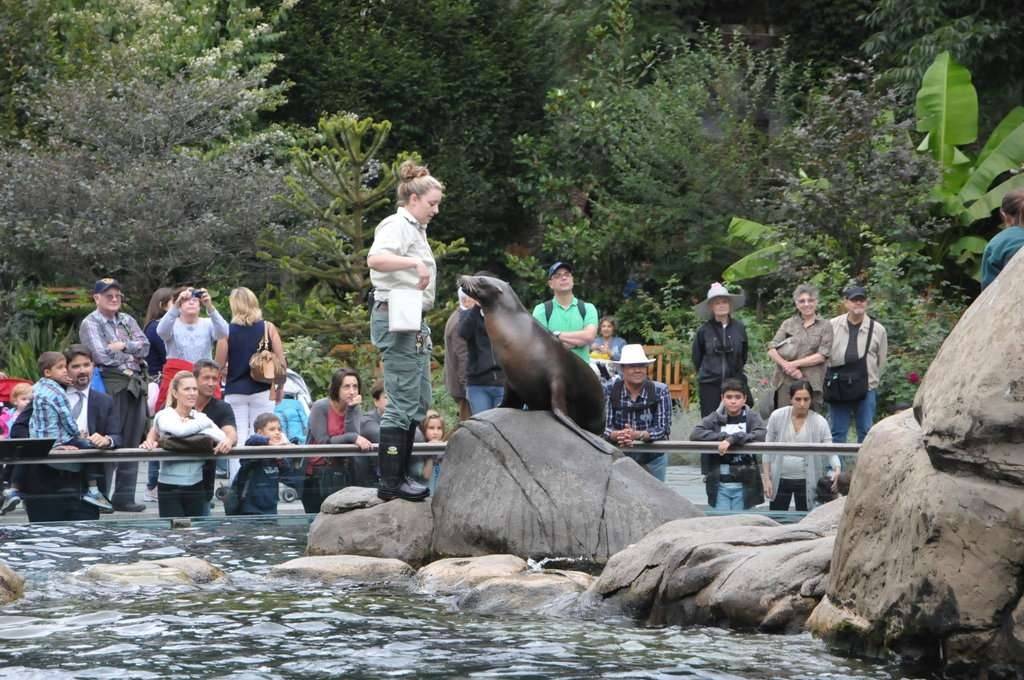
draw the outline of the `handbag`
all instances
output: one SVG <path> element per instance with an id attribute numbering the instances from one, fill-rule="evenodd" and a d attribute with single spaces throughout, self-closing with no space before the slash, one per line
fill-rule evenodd
<path id="1" fill-rule="evenodd" d="M 159 438 L 159 448 L 169 451 L 192 453 L 212 453 L 217 444 L 216 440 L 208 435 L 202 434 L 194 434 L 185 436 L 165 435 Z"/>
<path id="2" fill-rule="evenodd" d="M 829 402 L 840 403 L 856 402 L 862 400 L 868 392 L 868 381 L 867 358 L 873 333 L 874 321 L 872 318 L 869 325 L 865 354 L 853 363 L 829 368 L 825 378 L 824 391 L 825 400 Z"/>
<path id="3" fill-rule="evenodd" d="M 423 290 L 414 289 L 392 289 L 388 295 L 388 312 L 389 332 L 419 332 L 422 324 Z"/>
<path id="4" fill-rule="evenodd" d="M 282 362 L 272 350 L 269 335 L 270 322 L 264 322 L 264 334 L 250 360 L 250 376 L 255 382 L 271 384 L 284 380 L 286 369 Z"/>

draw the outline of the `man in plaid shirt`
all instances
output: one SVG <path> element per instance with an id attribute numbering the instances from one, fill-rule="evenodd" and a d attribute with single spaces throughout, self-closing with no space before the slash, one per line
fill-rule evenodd
<path id="1" fill-rule="evenodd" d="M 671 398 L 666 384 L 647 379 L 647 368 L 654 360 L 647 358 L 642 345 L 633 344 L 623 347 L 618 363 L 621 369 L 621 375 L 605 385 L 606 423 L 604 437 L 624 450 L 625 454 L 641 465 L 651 474 L 661 481 L 665 481 L 667 454 L 662 452 L 629 450 L 637 444 L 669 439 L 672 414 Z"/>

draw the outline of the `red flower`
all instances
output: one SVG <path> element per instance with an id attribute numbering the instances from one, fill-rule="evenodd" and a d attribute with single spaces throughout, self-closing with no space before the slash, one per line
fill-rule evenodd
<path id="1" fill-rule="evenodd" d="M 917 372 L 911 371 L 906 376 L 908 381 L 912 384 L 916 385 L 920 383 L 920 377 Z"/>

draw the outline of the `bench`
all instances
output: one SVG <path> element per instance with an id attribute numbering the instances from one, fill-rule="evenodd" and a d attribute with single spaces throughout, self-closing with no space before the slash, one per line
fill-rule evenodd
<path id="1" fill-rule="evenodd" d="M 648 375 L 652 380 L 665 383 L 668 387 L 672 399 L 679 402 L 684 410 L 689 406 L 689 396 L 688 367 L 684 362 L 667 351 L 663 345 L 644 345 L 644 350 L 648 357 L 656 360 L 649 366 Z"/>

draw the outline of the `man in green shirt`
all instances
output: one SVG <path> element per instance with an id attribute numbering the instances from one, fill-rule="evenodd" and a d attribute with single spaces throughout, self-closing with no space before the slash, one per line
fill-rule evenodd
<path id="1" fill-rule="evenodd" d="M 548 270 L 548 283 L 554 295 L 553 299 L 537 305 L 533 311 L 534 318 L 545 328 L 561 341 L 564 346 L 589 364 L 589 347 L 596 337 L 598 324 L 598 314 L 595 305 L 578 300 L 573 294 L 573 270 L 571 265 L 562 261 L 557 261 Z"/>

